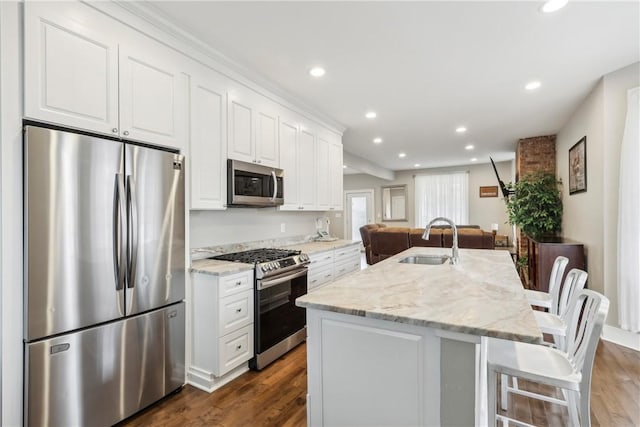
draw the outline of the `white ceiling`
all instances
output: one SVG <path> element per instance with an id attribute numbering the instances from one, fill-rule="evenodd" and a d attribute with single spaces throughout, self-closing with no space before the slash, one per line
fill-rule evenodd
<path id="1" fill-rule="evenodd" d="M 568 6 L 553 14 L 540 14 L 541 1 L 456 2 L 211 2 L 148 2 L 167 19 L 236 62 L 260 74 L 295 97 L 325 113 L 347 127 L 343 140 L 345 150 L 392 170 L 412 169 L 417 162 L 423 167 L 469 164 L 472 156 L 483 162 L 513 158 L 516 141 L 520 138 L 557 133 L 602 75 L 640 60 L 640 3 L 636 1 L 570 2 Z M 321 79 L 312 78 L 307 72 L 314 65 L 323 65 L 328 73 Z M 523 86 L 532 80 L 541 80 L 541 89 L 528 93 Z M 374 121 L 363 117 L 367 110 L 375 110 L 378 116 Z M 454 129 L 462 124 L 469 129 L 464 135 L 456 134 Z M 477 147 L 471 153 L 463 148 L 469 142 Z M 379 136 L 385 141 L 375 146 L 372 139 Z M 397 158 L 400 151 L 408 153 L 405 159 Z"/>

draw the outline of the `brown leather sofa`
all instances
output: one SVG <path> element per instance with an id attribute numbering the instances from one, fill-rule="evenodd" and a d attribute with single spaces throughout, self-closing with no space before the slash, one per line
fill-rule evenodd
<path id="1" fill-rule="evenodd" d="M 375 224 L 367 224 L 363 226 L 359 229 L 365 250 L 366 260 L 369 265 L 373 264 L 371 256 L 371 247 L 370 232 L 387 226 L 384 224 Z"/>
<path id="2" fill-rule="evenodd" d="M 366 227 L 367 239 L 369 249 L 367 249 L 367 263 L 371 265 L 414 246 L 427 247 L 451 247 L 453 241 L 452 230 L 448 227 L 432 227 L 428 241 L 421 238 L 425 230 L 421 228 L 391 227 L 372 227 L 363 226 L 360 233 Z M 494 237 L 492 233 L 481 230 L 478 226 L 461 226 L 458 230 L 458 244 L 460 248 L 483 249 L 494 249 Z"/>

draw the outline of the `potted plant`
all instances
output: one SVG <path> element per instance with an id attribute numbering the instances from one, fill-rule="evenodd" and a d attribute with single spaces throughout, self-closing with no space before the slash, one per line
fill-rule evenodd
<path id="1" fill-rule="evenodd" d="M 509 184 L 508 188 L 515 192 L 507 201 L 508 220 L 510 224 L 517 225 L 525 235 L 536 238 L 543 236 L 555 235 L 561 230 L 562 218 L 562 202 L 557 180 L 554 174 L 542 172 L 534 172 L 523 177 L 518 182 Z"/>

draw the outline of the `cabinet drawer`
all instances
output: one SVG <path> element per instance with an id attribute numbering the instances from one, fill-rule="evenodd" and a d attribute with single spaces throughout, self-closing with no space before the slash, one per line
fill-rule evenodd
<path id="1" fill-rule="evenodd" d="M 222 276 L 220 279 L 220 297 L 222 298 L 240 292 L 248 290 L 253 290 L 253 276 L 251 271 L 241 273 L 227 276 Z"/>
<path id="2" fill-rule="evenodd" d="M 222 336 L 247 325 L 253 322 L 253 309 L 254 295 L 253 290 L 250 290 L 220 299 L 219 304 L 219 335 Z"/>
<path id="3" fill-rule="evenodd" d="M 354 271 L 358 271 L 360 268 L 360 257 L 352 257 L 351 258 L 339 263 L 336 263 L 334 269 L 334 278 L 337 279 L 337 278 Z"/>
<path id="4" fill-rule="evenodd" d="M 360 249 L 359 245 L 353 245 L 339 249 L 335 249 L 334 253 L 335 261 L 336 263 L 341 262 L 353 256 L 360 256 Z"/>
<path id="5" fill-rule="evenodd" d="M 253 357 L 253 324 L 250 325 L 224 336 L 219 339 L 219 363 L 217 375 L 220 376 L 247 361 Z"/>
<path id="6" fill-rule="evenodd" d="M 311 270 L 314 266 L 319 268 L 323 266 L 330 265 L 334 262 L 334 255 L 333 251 L 328 251 L 319 253 L 309 255 L 310 262 L 309 267 Z"/>
<path id="7" fill-rule="evenodd" d="M 308 292 L 309 292 L 316 288 L 333 280 L 334 276 L 333 271 L 333 265 L 328 266 L 323 268 L 315 269 L 309 269 L 308 280 Z"/>

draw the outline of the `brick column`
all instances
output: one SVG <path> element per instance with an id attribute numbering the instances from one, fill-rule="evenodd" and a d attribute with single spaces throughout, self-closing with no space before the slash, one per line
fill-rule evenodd
<path id="1" fill-rule="evenodd" d="M 533 172 L 542 171 L 556 175 L 556 135 L 543 136 L 520 139 L 517 144 L 516 153 L 516 182 L 521 177 Z M 519 229 L 517 230 L 519 243 L 518 252 L 519 256 L 527 256 L 527 243 L 524 241 Z"/>

